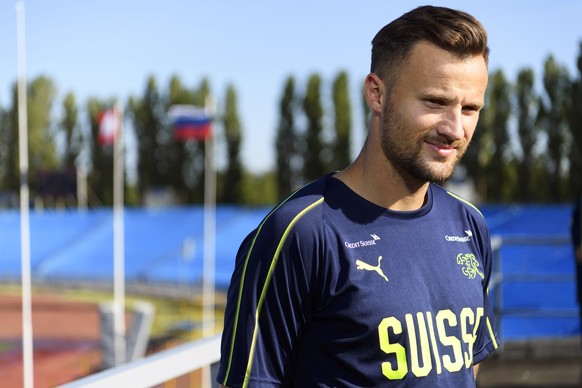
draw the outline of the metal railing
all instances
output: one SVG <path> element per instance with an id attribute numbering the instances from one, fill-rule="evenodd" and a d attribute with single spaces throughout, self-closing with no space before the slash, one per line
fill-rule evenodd
<path id="1" fill-rule="evenodd" d="M 200 368 L 207 367 L 219 361 L 220 355 L 220 334 L 208 337 L 173 348 L 117 367 L 108 369 L 61 386 L 61 388 L 98 388 L 123 387 L 142 388 L 151 387 L 168 381 Z M 203 385 L 211 386 L 210 373 Z"/>
<path id="2" fill-rule="evenodd" d="M 509 274 L 504 272 L 501 251 L 502 247 L 513 246 L 562 246 L 571 244 L 569 235 L 529 236 L 501 236 L 497 235 L 492 237 L 491 241 L 493 253 L 493 272 L 490 283 L 490 288 L 493 298 L 494 309 L 497 322 L 498 335 L 502 337 L 502 326 L 503 318 L 509 316 L 532 317 L 574 317 L 578 315 L 577 309 L 559 308 L 545 308 L 541 309 L 531 308 L 505 308 L 503 301 L 503 283 L 516 282 L 553 282 L 560 283 L 574 281 L 574 274 L 543 274 L 522 272 L 518 274 Z"/>

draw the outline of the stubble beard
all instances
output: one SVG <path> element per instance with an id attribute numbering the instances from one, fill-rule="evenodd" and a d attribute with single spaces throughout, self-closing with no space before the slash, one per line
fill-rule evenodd
<path id="1" fill-rule="evenodd" d="M 383 152 L 388 162 L 401 177 L 406 181 L 414 179 L 422 183 L 428 182 L 443 183 L 451 177 L 458 163 L 467 149 L 467 143 L 463 140 L 454 142 L 442 136 L 436 135 L 431 135 L 426 131 L 416 138 L 405 136 L 412 130 L 405 125 L 391 103 L 387 100 L 381 131 L 381 144 Z M 452 145 L 457 147 L 457 153 L 454 159 L 443 157 L 433 157 L 429 160 L 421 154 L 426 140 L 433 144 Z"/>

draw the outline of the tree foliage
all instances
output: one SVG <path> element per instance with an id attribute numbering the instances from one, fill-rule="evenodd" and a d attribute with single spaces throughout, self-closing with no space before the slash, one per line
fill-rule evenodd
<path id="1" fill-rule="evenodd" d="M 543 82 L 546 99 L 541 100 L 540 118 L 542 122 L 542 126 L 545 130 L 547 137 L 548 150 L 547 167 L 547 180 L 549 184 L 550 194 L 550 198 L 562 199 L 563 169 L 564 154 L 568 121 L 569 115 L 571 92 L 571 82 L 566 68 L 556 62 L 551 54 L 547 59 L 544 65 L 544 71 Z"/>
<path id="2" fill-rule="evenodd" d="M 298 142 L 298 135 L 295 122 L 296 110 L 295 81 L 294 77 L 290 76 L 286 80 L 283 93 L 279 103 L 279 122 L 277 130 L 275 143 L 276 153 L 276 177 L 278 194 L 281 198 L 291 193 L 294 188 L 298 185 L 300 180 L 298 176 L 300 169 L 296 167 L 299 147 Z"/>
<path id="3" fill-rule="evenodd" d="M 334 124 L 335 134 L 332 145 L 333 154 L 332 155 L 329 168 L 333 172 L 347 167 L 351 161 L 350 144 L 351 146 L 351 107 L 349 95 L 348 77 L 346 72 L 340 72 L 333 82 L 333 87 L 332 91 L 334 107 Z"/>
<path id="4" fill-rule="evenodd" d="M 6 191 L 16 193 L 18 190 L 20 181 L 19 172 L 18 149 L 19 134 L 18 133 L 18 118 L 17 95 L 17 88 L 15 83 L 12 88 L 12 104 L 7 110 L 3 112 L 1 121 L 2 127 L 0 130 L 3 141 L 0 144 L 0 160 L 2 164 L 1 174 L 2 180 L 2 189 Z"/>
<path id="5" fill-rule="evenodd" d="M 493 152 L 488 165 L 487 177 L 488 181 L 487 188 L 487 200 L 498 202 L 505 199 L 505 194 L 504 189 L 511 185 L 508 173 L 506 168 L 510 160 L 509 149 L 509 120 L 511 113 L 511 86 L 506 79 L 502 70 L 498 70 L 492 75 L 490 83 L 489 104 L 487 112 L 489 115 L 489 124 L 491 128 L 493 147 Z"/>
<path id="6" fill-rule="evenodd" d="M 233 85 L 229 85 L 227 89 L 223 123 L 227 152 L 227 166 L 224 175 L 224 189 L 221 196 L 222 202 L 227 203 L 238 204 L 243 203 L 243 188 L 242 183 L 243 173 L 243 169 L 240 157 L 242 138 L 242 130 L 237 108 L 237 96 Z"/>
<path id="7" fill-rule="evenodd" d="M 571 142 L 569 158 L 570 165 L 569 170 L 569 179 L 571 192 L 569 196 L 578 196 L 582 195 L 582 40 L 579 45 L 579 53 L 577 59 L 577 75 L 572 84 L 572 108 L 570 112 L 570 119 L 569 126 L 571 137 Z"/>
<path id="8" fill-rule="evenodd" d="M 161 98 L 155 78 L 149 76 L 142 98 L 130 98 L 129 109 L 131 114 L 137 142 L 137 163 L 138 191 L 143 197 L 151 190 L 165 186 L 169 183 L 166 178 L 166 174 L 170 171 L 170 161 L 167 155 L 167 146 L 171 139 L 168 131 L 163 132 L 163 122 L 164 112 Z"/>
<path id="9" fill-rule="evenodd" d="M 73 92 L 70 92 L 65 95 L 62 106 L 63 110 L 63 115 L 60 121 L 60 128 L 63 133 L 64 140 L 62 162 L 64 169 L 71 169 L 75 168 L 79 155 L 82 149 L 83 139 L 79 126 L 79 112 L 75 96 Z"/>
<path id="10" fill-rule="evenodd" d="M 38 188 L 37 182 L 39 175 L 46 171 L 54 170 L 58 165 L 52 115 L 52 110 L 56 93 L 55 85 L 49 77 L 40 76 L 27 83 L 27 111 L 28 159 L 28 182 L 34 195 Z M 0 161 L 2 165 L 2 185 L 4 190 L 17 192 L 20 185 L 19 138 L 18 99 L 16 83 L 12 87 L 12 106 L 2 114 L 0 134 L 1 132 L 4 144 L 0 147 Z"/>
<path id="11" fill-rule="evenodd" d="M 315 180 L 327 172 L 326 162 L 324 158 L 323 123 L 323 109 L 321 97 L 321 77 L 317 74 L 313 74 L 308 78 L 307 89 L 303 101 L 303 108 L 307 121 L 307 126 L 305 134 L 305 146 L 303 155 L 304 165 L 304 176 L 305 180 L 310 181 Z"/>
<path id="12" fill-rule="evenodd" d="M 52 126 L 52 109 L 54 102 L 56 91 L 53 81 L 49 78 L 44 76 L 40 76 L 32 81 L 29 85 L 28 96 L 28 128 L 29 154 L 30 174 L 32 176 L 44 169 L 54 169 L 57 165 L 56 147 L 54 141 L 54 134 Z"/>
<path id="13" fill-rule="evenodd" d="M 517 168 L 519 171 L 519 183 L 517 187 L 516 194 L 525 202 L 529 202 L 536 198 L 536 189 L 533 183 L 534 170 L 539 160 L 534 153 L 538 138 L 539 130 L 536 120 L 537 113 L 539 109 L 539 100 L 534 89 L 534 73 L 532 69 L 522 69 L 518 75 L 515 91 L 517 124 L 517 132 L 519 136 L 522 156 Z"/>
<path id="14" fill-rule="evenodd" d="M 492 72 L 485 98 L 486 102 L 471 143 L 462 162 L 469 182 L 473 181 L 479 199 L 490 202 L 563 202 L 582 192 L 582 95 L 582 42 L 580 42 L 576 73 L 573 77 L 551 55 L 545 60 L 543 73 L 538 81 L 530 68 L 522 69 L 512 83 L 500 69 Z M 339 72 L 328 85 L 317 73 L 310 74 L 303 93 L 298 93 L 294 76 L 288 76 L 281 92 L 278 122 L 275 129 L 276 166 L 273 170 L 259 173 L 247 172 L 240 157 L 244 138 L 244 126 L 238 114 L 237 93 L 234 85 L 228 85 L 214 129 L 219 148 L 226 151 L 224 168 L 218 174 L 219 202 L 260 205 L 273 203 L 304 183 L 318 178 L 328 172 L 344 168 L 350 162 L 352 109 L 347 73 Z M 204 201 L 205 148 L 203 141 L 176 141 L 166 112 L 175 104 L 205 105 L 211 95 L 210 82 L 204 78 L 196 86 L 185 85 L 178 76 L 173 76 L 165 87 L 160 87 L 153 75 L 146 79 L 142 95 L 130 97 L 126 104 L 126 137 L 135 139 L 135 164 L 131 164 L 131 194 L 126 199 L 140 205 L 148 204 L 149 198 L 161 189 L 173 194 L 173 203 L 192 204 Z M 73 92 L 66 93 L 61 101 L 56 101 L 56 87 L 50 77 L 40 76 L 28 82 L 29 180 L 33 201 L 42 195 L 42 178 L 46 172 L 78 167 L 81 156 L 89 162 L 89 201 L 91 206 L 111 205 L 112 201 L 113 156 L 111 147 L 98 144 L 99 115 L 119 99 L 91 97 L 80 103 Z M 0 183 L 3 191 L 16 198 L 20 184 L 17 88 L 14 83 L 9 104 L 0 107 Z M 359 93 L 361 112 L 366 124 L 369 112 L 363 93 Z M 53 119 L 55 102 L 61 107 L 59 118 Z"/>
<path id="15" fill-rule="evenodd" d="M 88 99 L 86 107 L 89 121 L 90 135 L 90 141 L 89 148 L 90 150 L 91 170 L 88 176 L 88 184 L 91 191 L 90 202 L 96 205 L 111 205 L 113 202 L 113 148 L 111 145 L 105 146 L 100 145 L 97 140 L 99 132 L 99 119 L 102 112 L 112 106 L 113 101 L 109 100 L 102 100 L 92 97 Z"/>

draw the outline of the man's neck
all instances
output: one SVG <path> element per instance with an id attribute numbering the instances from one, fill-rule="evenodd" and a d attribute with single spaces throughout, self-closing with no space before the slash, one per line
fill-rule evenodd
<path id="1" fill-rule="evenodd" d="M 402 211 L 407 211 L 416 210 L 423 206 L 426 200 L 426 194 L 429 186 L 429 182 L 421 182 L 415 179 L 407 179 L 391 167 L 380 160 L 379 156 L 377 152 L 367 152 L 365 147 L 357 158 L 350 166 L 334 175 L 356 193 L 367 200 L 377 205 L 391 210 Z"/>

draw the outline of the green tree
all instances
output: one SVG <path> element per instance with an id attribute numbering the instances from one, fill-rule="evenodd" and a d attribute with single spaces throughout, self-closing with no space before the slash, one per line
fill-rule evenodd
<path id="1" fill-rule="evenodd" d="M 517 128 L 522 152 L 522 157 L 518 166 L 520 180 L 518 198 L 522 201 L 529 202 L 535 198 L 536 194 L 536 188 L 533 184 L 534 167 L 538 163 L 534 153 L 534 148 L 538 140 L 539 130 L 536 122 L 539 100 L 534 88 L 534 73 L 532 69 L 524 69 L 519 72 L 516 85 Z"/>
<path id="2" fill-rule="evenodd" d="M 108 102 L 102 101 L 94 97 L 90 97 L 87 102 L 87 111 L 90 129 L 90 137 L 88 140 L 88 144 L 90 151 L 91 169 L 88 175 L 88 185 L 90 189 L 89 202 L 97 206 L 104 205 L 112 205 L 113 201 L 113 147 L 110 145 L 102 145 L 98 143 L 99 127 L 99 120 L 101 113 L 112 106 L 112 102 Z"/>
<path id="3" fill-rule="evenodd" d="M 162 109 L 161 100 L 156 81 L 154 76 L 150 76 L 147 80 L 146 87 L 143 95 L 140 99 L 131 97 L 129 103 L 129 110 L 133 119 L 133 126 L 137 143 L 137 166 L 138 192 L 142 197 L 142 202 L 146 194 L 156 188 L 167 186 L 168 182 L 167 178 L 167 174 L 170 168 L 164 146 L 169 140 L 167 134 L 162 133 L 162 121 L 164 113 Z"/>
<path id="4" fill-rule="evenodd" d="M 2 189 L 8 191 L 15 193 L 18 191 L 20 180 L 19 172 L 18 149 L 19 133 L 18 135 L 17 87 L 15 82 L 12 87 L 11 99 L 12 103 L 9 109 L 3 113 L 1 122 L 2 126 L 1 130 L 2 142 L 0 142 L 0 155 L 2 168 L 0 171 L 2 179 Z"/>
<path id="5" fill-rule="evenodd" d="M 277 188 L 279 198 L 287 197 L 298 184 L 297 177 L 299 170 L 296 166 L 297 153 L 299 148 L 295 123 L 295 81 L 294 77 L 290 76 L 286 79 L 284 91 L 279 103 L 279 124 L 277 130 L 275 147 L 276 147 Z"/>
<path id="6" fill-rule="evenodd" d="M 542 123 L 542 129 L 547 135 L 548 147 L 548 156 L 547 167 L 550 196 L 550 201 L 558 201 L 562 200 L 563 168 L 562 164 L 565 156 L 565 139 L 567 131 L 568 123 L 571 82 L 566 68 L 558 64 L 551 54 L 545 62 L 544 67 L 543 85 L 547 99 L 541 102 L 540 118 Z"/>
<path id="7" fill-rule="evenodd" d="M 572 89 L 572 107 L 570 115 L 570 126 L 571 140 L 569 160 L 570 161 L 569 178 L 569 185 L 572 196 L 582 195 L 582 108 L 582 40 L 579 45 L 579 52 L 577 60 L 577 79 L 573 82 Z"/>
<path id="8" fill-rule="evenodd" d="M 478 196 L 485 200 L 487 199 L 487 180 L 486 169 L 491 159 L 492 148 L 491 143 L 491 129 L 488 104 L 490 92 L 490 84 L 486 91 L 485 98 L 485 105 L 481 111 L 479 119 L 470 144 L 463 158 L 460 163 L 466 168 L 467 176 L 473 180 Z"/>
<path id="9" fill-rule="evenodd" d="M 277 194 L 277 180 L 275 176 L 275 172 L 271 171 L 266 173 L 258 174 L 246 173 L 243 178 L 243 188 L 245 203 L 246 205 L 255 206 L 262 206 L 267 205 L 271 206 L 280 199 Z"/>
<path id="10" fill-rule="evenodd" d="M 236 92 L 233 86 L 229 85 L 227 89 L 223 126 L 226 140 L 227 156 L 227 165 L 224 177 L 224 189 L 221 196 L 222 202 L 229 203 L 239 204 L 243 202 L 243 169 L 240 158 L 240 153 L 242 138 L 242 130 L 240 121 L 237 110 L 237 99 Z"/>
<path id="11" fill-rule="evenodd" d="M 488 169 L 487 177 L 488 181 L 487 189 L 487 197 L 489 201 L 496 201 L 507 200 L 510 193 L 506 193 L 507 188 L 511 188 L 507 167 L 509 163 L 508 153 L 509 155 L 509 136 L 508 125 L 511 114 L 511 87 L 504 75 L 502 70 L 497 70 L 493 75 L 491 81 L 491 89 L 489 97 L 489 106 L 490 122 L 494 145 L 493 154 Z"/>
<path id="12" fill-rule="evenodd" d="M 54 135 L 51 131 L 52 121 L 51 116 L 55 93 L 55 86 L 50 78 L 43 76 L 39 76 L 27 84 L 27 121 L 29 165 L 28 180 L 33 196 L 37 189 L 37 178 L 41 172 L 54 170 L 57 166 L 56 146 L 54 140 Z M 0 147 L 4 173 L 2 177 L 3 188 L 17 193 L 20 183 L 19 141 L 18 102 L 17 87 L 15 83 L 12 89 L 12 104 L 9 110 L 3 114 L 2 125 L 3 147 Z"/>
<path id="13" fill-rule="evenodd" d="M 309 77 L 307 85 L 307 90 L 303 100 L 303 109 L 307 119 L 307 129 L 305 135 L 305 146 L 303 155 L 304 165 L 304 176 L 307 181 L 311 181 L 318 178 L 324 174 L 327 170 L 326 164 L 323 158 L 324 152 L 324 145 L 322 137 L 323 127 L 323 109 L 321 99 L 321 80 L 319 75 L 314 74 Z"/>
<path id="14" fill-rule="evenodd" d="M 184 147 L 185 155 L 181 170 L 182 172 L 182 179 L 180 183 L 183 187 L 185 185 L 188 190 L 187 203 L 203 203 L 204 197 L 205 152 L 206 151 L 204 142 L 193 140 L 189 140 L 184 143 Z M 203 78 L 197 88 L 192 89 L 192 99 L 190 103 L 200 107 L 204 107 L 212 101 L 210 84 L 207 78 Z M 215 138 L 219 138 L 216 135 L 216 125 L 214 125 Z"/>
<path id="15" fill-rule="evenodd" d="M 3 167 L 6 165 L 6 159 L 8 151 L 9 145 L 4 141 L 0 143 L 0 192 L 4 191 L 4 179 L 6 172 Z M 1 105 L 0 108 L 0 137 L 6 141 L 8 129 L 8 115 Z"/>
<path id="16" fill-rule="evenodd" d="M 172 187 L 183 201 L 188 202 L 192 188 L 192 183 L 186 184 L 185 173 L 186 175 L 185 167 L 189 153 L 185 142 L 175 139 L 173 135 L 173 129 L 170 125 L 166 125 L 164 129 L 164 137 L 167 148 L 165 154 L 169 166 L 168 171 L 169 176 L 168 179 Z M 194 104 L 196 92 L 193 90 L 184 86 L 179 76 L 173 75 L 170 80 L 168 90 L 168 97 L 166 102 L 165 111 L 168 112 L 172 105 L 179 104 Z M 197 152 L 201 152 L 197 147 Z"/>
<path id="17" fill-rule="evenodd" d="M 333 153 L 330 160 L 330 170 L 335 171 L 342 169 L 348 166 L 351 161 L 350 143 L 351 131 L 351 107 L 349 95 L 348 77 L 346 72 L 340 72 L 334 81 L 332 90 L 334 109 L 334 121 L 335 135 L 333 145 Z"/>
<path id="18" fill-rule="evenodd" d="M 199 203 L 203 201 L 204 148 L 203 143 L 193 140 L 184 141 L 176 139 L 173 134 L 173 129 L 168 119 L 167 112 L 173 104 L 185 104 L 203 106 L 206 98 L 211 92 L 207 80 L 203 80 L 198 89 L 192 89 L 185 87 L 177 76 L 171 77 L 166 95 L 159 92 L 154 76 L 149 76 L 143 98 L 131 98 L 129 104 L 132 115 L 138 150 L 137 170 L 138 176 L 138 190 L 142 197 L 142 202 L 149 191 L 160 189 L 171 189 L 179 201 L 185 203 Z"/>
<path id="19" fill-rule="evenodd" d="M 475 190 L 478 194 L 479 197 L 485 197 L 485 182 L 483 170 L 482 170 L 479 158 L 481 138 L 484 130 L 483 119 L 481 119 L 478 123 L 471 141 L 463 158 L 460 163 L 460 165 L 465 166 L 466 176 L 472 180 L 474 184 Z M 480 117 L 484 117 L 482 113 Z"/>
<path id="20" fill-rule="evenodd" d="M 53 81 L 49 78 L 44 76 L 40 76 L 32 81 L 29 85 L 28 98 L 28 133 L 31 176 L 42 170 L 53 169 L 57 167 L 56 147 L 54 141 L 54 134 L 51 130 L 52 121 L 51 117 L 52 109 L 56 92 Z"/>
<path id="21" fill-rule="evenodd" d="M 73 92 L 69 92 L 65 97 L 63 101 L 63 115 L 60 121 L 60 127 L 64 134 L 64 148 L 63 161 L 62 163 L 65 168 L 75 168 L 75 164 L 81 150 L 82 144 L 82 135 L 79 128 L 78 121 L 78 109 L 75 96 Z"/>

